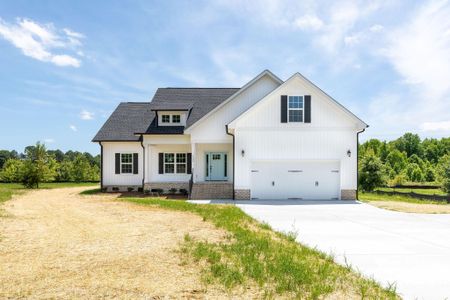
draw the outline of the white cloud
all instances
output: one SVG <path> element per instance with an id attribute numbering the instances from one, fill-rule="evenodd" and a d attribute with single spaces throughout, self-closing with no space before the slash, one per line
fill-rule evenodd
<path id="1" fill-rule="evenodd" d="M 56 141 L 52 138 L 46 138 L 45 137 L 44 142 L 50 144 L 55 142 Z"/>
<path id="2" fill-rule="evenodd" d="M 312 30 L 316 31 L 321 29 L 324 25 L 323 21 L 316 16 L 314 15 L 306 15 L 301 17 L 294 20 L 293 25 L 303 30 Z"/>
<path id="3" fill-rule="evenodd" d="M 84 36 L 82 34 L 66 29 L 59 31 L 51 24 L 40 24 L 31 20 L 18 18 L 15 24 L 8 23 L 0 19 L 0 36 L 22 51 L 24 55 L 31 57 L 40 61 L 49 62 L 59 66 L 66 66 L 79 67 L 81 63 L 79 59 L 67 54 L 61 54 L 55 53 L 55 49 L 75 50 L 82 45 L 81 40 Z"/>
<path id="4" fill-rule="evenodd" d="M 77 132 L 77 127 L 74 125 L 70 125 L 69 127 L 72 131 Z"/>
<path id="5" fill-rule="evenodd" d="M 352 34 L 354 35 L 345 36 L 344 39 L 344 44 L 348 46 L 351 46 L 359 44 L 361 41 L 362 36 L 359 34 Z"/>
<path id="6" fill-rule="evenodd" d="M 450 131 L 450 121 L 443 121 L 441 122 L 426 122 L 422 123 L 421 128 L 422 131 Z"/>
<path id="7" fill-rule="evenodd" d="M 82 110 L 80 114 L 80 118 L 83 120 L 90 120 L 94 119 L 94 113 L 92 112 L 90 112 L 86 110 Z"/>
<path id="8" fill-rule="evenodd" d="M 403 77 L 405 82 L 421 88 L 427 101 L 449 101 L 441 99 L 450 92 L 450 33 L 450 5 L 448 1 L 441 1 L 437 2 L 433 1 L 421 7 L 415 14 L 410 17 L 408 22 L 392 32 L 389 36 L 388 41 L 388 45 L 383 52 L 399 74 Z"/>
<path id="9" fill-rule="evenodd" d="M 378 32 L 382 31 L 384 28 L 383 26 L 379 24 L 376 24 L 372 26 L 369 29 L 370 31 L 375 33 Z"/>

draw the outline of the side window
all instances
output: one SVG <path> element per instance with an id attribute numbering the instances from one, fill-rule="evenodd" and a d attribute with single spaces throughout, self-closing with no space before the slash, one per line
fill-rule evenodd
<path id="1" fill-rule="evenodd" d="M 174 157 L 174 153 L 164 153 L 164 173 L 169 174 L 173 174 L 175 171 Z"/>

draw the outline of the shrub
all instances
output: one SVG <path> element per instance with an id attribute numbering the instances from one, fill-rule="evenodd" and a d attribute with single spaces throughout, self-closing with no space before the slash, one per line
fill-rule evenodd
<path id="1" fill-rule="evenodd" d="M 189 192 L 185 189 L 180 189 L 179 192 L 184 195 L 187 195 L 188 193 Z"/>
<path id="2" fill-rule="evenodd" d="M 175 194 L 177 191 L 177 189 L 175 188 L 170 188 L 169 191 L 171 194 Z"/>
<path id="3" fill-rule="evenodd" d="M 5 163 L 0 173 L 0 181 L 7 182 L 18 182 L 22 181 L 22 177 L 24 162 L 18 159 L 8 159 Z"/>
<path id="4" fill-rule="evenodd" d="M 129 187 L 127 188 L 128 192 L 130 192 L 134 191 L 134 188 L 133 187 Z"/>
<path id="5" fill-rule="evenodd" d="M 156 189 L 151 189 L 151 192 L 154 193 L 162 194 L 164 191 L 165 190 L 158 188 L 154 188 Z"/>
<path id="6" fill-rule="evenodd" d="M 137 191 L 141 193 L 143 192 L 143 188 L 141 187 L 139 187 Z"/>
<path id="7" fill-rule="evenodd" d="M 398 174 L 400 175 L 396 175 L 393 179 L 389 181 L 389 185 L 392 186 L 399 186 L 403 185 L 406 181 L 406 176 L 402 174 Z"/>
<path id="8" fill-rule="evenodd" d="M 145 189 L 144 192 L 145 194 L 149 194 L 152 192 L 148 189 Z"/>
<path id="9" fill-rule="evenodd" d="M 360 186 L 363 191 L 373 191 L 377 187 L 383 186 L 385 184 L 385 180 L 383 170 L 383 166 L 381 160 L 372 153 L 366 155 L 361 162 L 361 167 L 359 173 L 359 180 Z"/>
<path id="10" fill-rule="evenodd" d="M 119 191 L 119 187 L 112 187 L 112 190 L 115 191 Z"/>

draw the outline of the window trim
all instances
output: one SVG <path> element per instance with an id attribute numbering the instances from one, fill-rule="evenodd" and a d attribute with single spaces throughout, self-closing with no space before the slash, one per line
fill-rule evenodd
<path id="1" fill-rule="evenodd" d="M 134 156 L 132 152 L 121 152 L 120 155 L 120 175 L 135 175 L 134 172 Z M 122 155 L 125 155 L 123 154 L 130 155 L 131 155 L 131 162 L 129 163 L 123 163 L 122 160 Z M 131 165 L 131 172 L 124 173 L 122 170 L 122 165 Z"/>
<path id="2" fill-rule="evenodd" d="M 305 118 L 305 106 L 304 108 L 305 103 L 304 98 L 305 100 L 305 95 L 288 95 L 287 98 L 287 123 L 306 123 L 304 122 Z M 289 98 L 292 97 L 301 97 L 303 106 L 302 108 L 290 108 L 289 105 Z M 302 121 L 290 121 L 289 114 L 290 111 L 302 111 Z"/>
<path id="3" fill-rule="evenodd" d="M 188 174 L 187 171 L 187 165 L 188 153 L 186 152 L 163 152 L 163 174 L 166 175 L 171 175 Z M 183 163 L 177 163 L 177 154 L 184 154 L 185 156 L 185 162 Z M 166 163 L 166 158 L 165 160 L 166 154 L 173 154 L 174 156 L 174 161 L 169 163 Z M 166 170 L 166 164 L 172 165 L 173 163 L 174 167 L 174 172 L 172 173 L 167 173 Z M 179 173 L 178 171 L 177 173 L 178 167 L 178 165 L 184 165 L 184 172 Z"/>

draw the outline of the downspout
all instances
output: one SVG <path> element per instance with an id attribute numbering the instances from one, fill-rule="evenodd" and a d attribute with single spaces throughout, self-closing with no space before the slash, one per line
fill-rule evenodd
<path id="1" fill-rule="evenodd" d="M 100 140 L 99 144 L 101 149 L 101 154 L 100 152 L 101 157 L 100 164 L 100 179 L 101 191 L 103 191 L 103 146 Z"/>
<path id="2" fill-rule="evenodd" d="M 233 187 L 233 200 L 235 200 L 235 163 L 236 165 L 235 158 L 235 135 L 231 133 L 228 132 L 228 125 L 225 125 L 226 129 L 226 134 L 232 136 L 233 142 L 233 183 L 232 181 Z"/>
<path id="3" fill-rule="evenodd" d="M 356 196 L 356 200 L 359 200 L 359 134 L 364 132 L 369 126 L 368 124 L 367 127 L 366 127 L 360 131 L 357 132 L 357 145 L 356 149 L 357 163 L 357 171 L 356 173 L 357 177 L 356 184 L 357 182 Z"/>
<path id="4" fill-rule="evenodd" d="M 143 135 L 141 134 L 140 140 L 143 151 L 143 158 L 142 156 L 143 162 L 142 168 L 143 170 L 142 187 L 142 192 L 144 192 L 144 190 L 145 182 L 144 184 L 145 178 L 145 166 L 146 168 L 145 161 L 145 148 L 143 142 Z"/>

